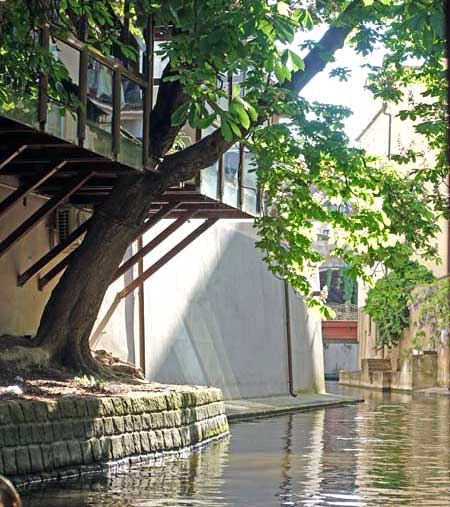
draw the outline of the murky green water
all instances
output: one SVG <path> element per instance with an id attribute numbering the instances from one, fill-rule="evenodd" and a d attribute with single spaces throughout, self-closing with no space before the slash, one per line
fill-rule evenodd
<path id="1" fill-rule="evenodd" d="M 52 486 L 30 492 L 24 499 L 25 507 L 86 507 L 215 506 L 353 506 L 450 506 L 450 399 L 441 397 L 413 398 L 408 395 L 359 391 L 368 400 L 363 404 L 289 415 L 232 425 L 232 438 L 228 441 L 221 441 L 202 451 L 164 466 L 137 469 L 112 478 L 98 478 Z M 345 390 L 346 395 L 356 391 Z"/>

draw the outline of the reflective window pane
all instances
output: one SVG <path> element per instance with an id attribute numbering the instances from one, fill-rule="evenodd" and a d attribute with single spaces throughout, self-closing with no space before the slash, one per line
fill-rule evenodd
<path id="1" fill-rule="evenodd" d="M 135 82 L 126 78 L 122 78 L 121 85 L 121 100 L 120 123 L 120 142 L 119 161 L 125 164 L 139 169 L 143 167 L 143 120 L 144 98 L 144 90 Z"/>
<path id="2" fill-rule="evenodd" d="M 85 147 L 97 153 L 110 157 L 112 153 L 112 106 L 113 84 L 113 71 L 93 58 L 90 57 L 88 61 L 88 93 L 86 134 Z"/>
<path id="3" fill-rule="evenodd" d="M 243 183 L 242 181 L 243 189 L 243 200 L 242 207 L 243 211 L 253 215 L 257 215 L 257 185 L 256 168 L 254 158 L 252 154 L 245 150 L 244 153 L 244 160 Z"/>
<path id="4" fill-rule="evenodd" d="M 224 203 L 234 207 L 238 207 L 238 198 L 239 176 L 239 145 L 235 145 L 224 154 L 224 186 L 223 201 Z"/>
<path id="5" fill-rule="evenodd" d="M 64 66 L 62 73 L 64 77 L 55 82 L 49 79 L 48 96 L 48 113 L 46 127 L 46 131 L 55 136 L 70 142 L 77 143 L 77 112 L 79 101 L 79 74 L 80 56 L 79 51 L 61 41 L 57 40 L 50 45 L 50 50 L 57 63 Z"/>

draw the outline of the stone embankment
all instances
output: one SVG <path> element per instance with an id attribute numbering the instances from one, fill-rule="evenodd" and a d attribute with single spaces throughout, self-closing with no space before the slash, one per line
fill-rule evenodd
<path id="1" fill-rule="evenodd" d="M 176 392 L 150 393 L 132 393 L 126 396 L 92 397 L 63 397 L 54 401 L 0 401 L 0 473 L 9 477 L 19 485 L 29 482 L 52 480 L 81 474 L 85 472 L 101 472 L 112 468 L 147 460 L 151 457 L 183 451 L 228 433 L 228 425 L 220 390 L 211 388 L 183 388 Z"/>

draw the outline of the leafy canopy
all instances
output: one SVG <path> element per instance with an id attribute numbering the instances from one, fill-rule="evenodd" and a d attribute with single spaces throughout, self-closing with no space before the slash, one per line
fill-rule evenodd
<path id="1" fill-rule="evenodd" d="M 399 269 L 390 273 L 376 282 L 375 286 L 370 289 L 367 296 L 367 300 L 364 312 L 371 316 L 377 327 L 377 333 L 376 344 L 379 349 L 384 347 L 391 348 L 398 344 L 402 334 L 403 330 L 409 326 L 409 307 L 412 301 L 411 295 L 411 291 L 419 285 L 428 284 L 434 281 L 434 276 L 429 270 L 415 262 L 410 261 L 404 264 L 403 269 Z"/>
<path id="2" fill-rule="evenodd" d="M 120 38 L 122 23 L 127 18 L 133 33 L 142 37 L 148 14 L 154 14 L 157 26 L 170 27 L 170 35 L 159 49 L 169 66 L 162 83 L 182 83 L 186 98 L 172 114 L 171 125 L 181 128 L 187 121 L 192 127 L 217 131 L 224 150 L 236 142 L 242 142 L 255 156 L 259 184 L 264 194 L 266 214 L 257 220 L 259 243 L 271 270 L 304 295 L 310 305 L 320 306 L 322 302 L 312 293 L 311 276 L 322 258 L 313 248 L 316 223 L 330 223 L 335 236 L 335 254 L 345 260 L 354 276 L 368 277 L 369 270 L 381 262 L 392 270 L 403 267 L 413 251 L 428 258 L 435 255 L 429 241 L 437 233 L 436 216 L 445 212 L 445 195 L 441 195 L 440 184 L 448 172 L 445 157 L 445 94 L 443 0 L 337 0 L 333 1 L 203 0 L 130 0 L 127 11 L 124 0 L 62 0 L 56 3 L 43 0 L 18 0 L 3 3 L 3 26 L 12 28 L 1 31 L 0 68 L 0 107 L 14 107 L 14 87 L 36 93 L 35 78 L 42 71 L 50 76 L 50 93 L 67 105 L 75 98 L 59 83 L 68 78 L 67 70 L 50 54 L 37 46 L 33 27 L 50 20 L 63 32 L 76 32 L 79 19 L 86 15 L 89 26 L 87 40 L 91 46 L 122 59 L 136 60 L 135 50 Z M 380 67 L 371 66 L 369 85 L 377 98 L 398 103 L 413 83 L 422 87 L 421 98 L 401 113 L 399 118 L 416 120 L 416 128 L 436 153 L 437 164 L 430 168 L 420 162 L 422 154 L 412 151 L 397 158 L 397 162 L 408 163 L 409 171 L 401 173 L 394 167 L 368 156 L 362 150 L 351 147 L 343 129 L 343 121 L 351 113 L 343 107 L 308 102 L 301 95 L 302 87 L 328 64 L 330 73 L 340 79 L 348 79 L 348 70 L 333 66 L 334 53 L 346 39 L 362 55 L 368 55 L 377 47 L 384 46 L 387 55 Z M 228 75 L 245 75 L 245 85 L 234 89 L 230 106 L 226 88 Z M 320 43 L 310 40 L 312 29 L 318 26 L 328 27 Z M 277 123 L 268 122 L 274 115 L 282 120 Z"/>

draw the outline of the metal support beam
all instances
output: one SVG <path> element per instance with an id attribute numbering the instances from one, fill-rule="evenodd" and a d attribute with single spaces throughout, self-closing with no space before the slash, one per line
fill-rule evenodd
<path id="1" fill-rule="evenodd" d="M 119 267 L 114 276 L 112 282 L 116 280 L 135 265 L 139 261 L 145 257 L 149 252 L 155 248 L 185 223 L 195 214 L 195 210 L 190 212 L 185 212 L 184 216 L 179 218 L 165 229 L 147 244 L 139 249 L 138 252 L 131 257 Z"/>
<path id="2" fill-rule="evenodd" d="M 24 144 L 10 154 L 7 158 L 0 162 L 0 170 L 2 169 L 11 162 L 25 150 L 28 146 L 27 144 Z"/>
<path id="3" fill-rule="evenodd" d="M 0 204 L 0 216 L 5 213 L 8 209 L 29 193 L 36 189 L 52 176 L 67 163 L 64 160 L 54 167 L 50 169 L 44 171 L 39 175 L 37 179 L 22 186 L 7 196 Z"/>
<path id="4" fill-rule="evenodd" d="M 142 282 L 138 288 L 138 306 L 139 328 L 139 347 L 140 365 L 145 377 L 146 369 L 146 352 L 145 329 L 145 301 L 144 286 Z M 143 257 L 138 262 L 138 276 L 142 276 L 144 270 L 143 265 Z M 139 236 L 138 241 L 138 249 L 141 250 L 143 249 L 143 240 L 142 236 Z"/>
<path id="5" fill-rule="evenodd" d="M 74 257 L 76 249 L 63 259 L 42 277 L 38 280 L 38 287 L 40 291 L 56 276 L 65 268 L 69 265 L 71 261 Z M 141 235 L 152 227 L 182 203 L 172 204 L 165 206 L 157 213 L 153 216 L 147 220 L 133 240 L 134 241 Z"/>
<path id="6" fill-rule="evenodd" d="M 88 229 L 92 219 L 90 218 L 84 222 L 76 229 L 72 233 L 68 235 L 66 239 L 62 241 L 41 258 L 23 273 L 18 276 L 17 283 L 18 286 L 22 286 L 33 277 L 59 254 L 61 253 Z"/>
<path id="7" fill-rule="evenodd" d="M 5 254 L 8 250 L 36 225 L 52 212 L 69 197 L 74 193 L 94 174 L 91 172 L 75 179 L 65 188 L 42 206 L 18 227 L 4 240 L 0 244 L 0 257 Z"/>
<path id="8" fill-rule="evenodd" d="M 119 296 L 121 299 L 125 297 L 135 290 L 140 284 L 144 282 L 166 264 L 185 248 L 190 244 L 208 229 L 216 223 L 219 219 L 211 219 L 206 221 L 192 232 L 185 238 L 179 242 L 179 243 L 144 272 L 141 276 L 137 278 L 121 291 L 119 292 Z"/>

